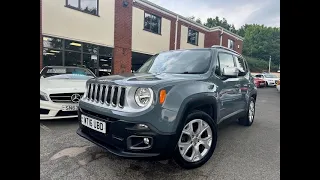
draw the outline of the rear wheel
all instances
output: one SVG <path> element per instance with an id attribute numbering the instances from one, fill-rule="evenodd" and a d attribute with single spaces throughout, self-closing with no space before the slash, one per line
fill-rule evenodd
<path id="1" fill-rule="evenodd" d="M 238 123 L 239 121 L 239 124 L 246 126 L 251 126 L 254 120 L 255 114 L 255 99 L 252 97 L 251 96 L 249 103 L 248 111 L 247 112 L 245 116 L 240 118 L 239 117 Z"/>
<path id="2" fill-rule="evenodd" d="M 206 163 L 210 158 L 215 150 L 217 139 L 217 128 L 216 124 L 211 117 L 207 114 L 201 111 L 194 111 L 188 115 L 186 121 L 177 144 L 177 147 L 174 153 L 174 159 L 177 163 L 179 165 L 183 168 L 190 169 L 199 167 Z"/>

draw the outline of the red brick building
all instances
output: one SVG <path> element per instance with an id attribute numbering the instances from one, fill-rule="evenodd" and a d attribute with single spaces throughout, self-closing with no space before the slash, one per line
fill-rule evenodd
<path id="1" fill-rule="evenodd" d="M 149 57 L 159 52 L 168 50 L 181 49 L 210 47 L 213 45 L 221 45 L 235 50 L 241 54 L 242 50 L 243 38 L 227 30 L 220 27 L 209 28 L 159 6 L 146 0 L 93 0 L 89 1 L 77 0 L 40 0 L 40 70 L 43 66 L 50 65 L 82 65 L 92 69 L 98 74 L 102 74 L 107 72 L 120 73 L 138 69 Z"/>

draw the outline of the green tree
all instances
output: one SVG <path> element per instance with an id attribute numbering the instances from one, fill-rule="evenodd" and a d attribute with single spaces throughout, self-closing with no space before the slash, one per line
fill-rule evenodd
<path id="1" fill-rule="evenodd" d="M 199 18 L 196 19 L 195 16 L 192 16 L 187 18 L 198 23 L 202 24 L 201 19 Z"/>

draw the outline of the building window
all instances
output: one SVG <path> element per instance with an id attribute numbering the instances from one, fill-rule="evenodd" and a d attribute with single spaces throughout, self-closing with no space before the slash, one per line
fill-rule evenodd
<path id="1" fill-rule="evenodd" d="M 100 46 L 99 49 L 99 55 L 100 53 L 99 60 L 99 76 L 103 76 L 110 75 L 112 71 L 112 62 L 113 58 L 112 51 L 110 48 Z"/>
<path id="2" fill-rule="evenodd" d="M 98 0 L 66 0 L 66 6 L 72 8 L 72 9 L 76 9 L 90 14 L 97 15 L 98 15 Z"/>
<path id="3" fill-rule="evenodd" d="M 100 46 L 92 44 L 86 43 L 70 40 L 51 37 L 43 37 L 43 66 L 81 66 L 85 67 L 89 69 L 97 75 L 107 75 L 111 74 L 112 66 L 113 52 L 112 54 L 113 49 L 108 47 Z"/>
<path id="4" fill-rule="evenodd" d="M 61 49 L 62 47 L 62 39 L 56 38 L 47 37 L 43 37 L 43 46 L 47 48 L 57 49 Z"/>
<path id="5" fill-rule="evenodd" d="M 199 32 L 189 28 L 188 31 L 188 35 L 187 42 L 194 45 L 198 46 L 198 42 Z"/>
<path id="6" fill-rule="evenodd" d="M 155 15 L 147 13 L 145 13 L 144 16 L 144 30 L 152 32 L 157 34 L 161 34 L 161 17 L 159 17 Z"/>
<path id="7" fill-rule="evenodd" d="M 81 65 L 81 52 L 76 52 L 66 51 L 65 54 L 65 60 L 64 65 L 67 66 L 77 66 Z"/>
<path id="8" fill-rule="evenodd" d="M 230 39 L 228 39 L 228 48 L 230 49 L 234 49 L 234 41 Z"/>
<path id="9" fill-rule="evenodd" d="M 62 57 L 62 53 L 61 51 L 47 48 L 44 48 L 43 51 L 43 63 L 45 66 L 49 66 L 54 65 L 59 66 L 63 65 Z"/>

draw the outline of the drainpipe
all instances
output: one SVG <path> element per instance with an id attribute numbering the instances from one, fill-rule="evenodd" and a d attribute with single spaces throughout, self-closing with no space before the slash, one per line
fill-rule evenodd
<path id="1" fill-rule="evenodd" d="M 220 46 L 222 46 L 222 39 L 223 33 L 223 29 L 222 27 L 222 31 L 220 35 Z"/>
<path id="2" fill-rule="evenodd" d="M 179 18 L 177 14 L 176 21 L 175 34 L 175 51 L 177 48 L 177 39 L 178 25 L 178 20 Z"/>

